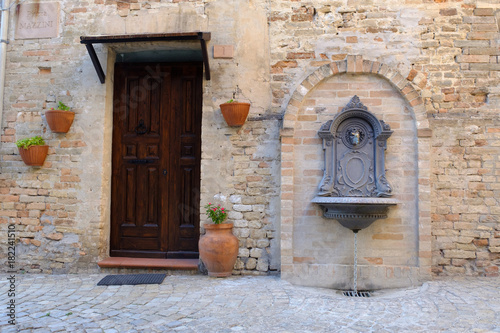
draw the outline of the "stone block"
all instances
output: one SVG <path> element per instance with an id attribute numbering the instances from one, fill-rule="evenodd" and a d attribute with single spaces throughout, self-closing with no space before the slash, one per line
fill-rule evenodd
<path id="1" fill-rule="evenodd" d="M 229 211 L 228 214 L 228 218 L 231 220 L 238 220 L 243 219 L 243 214 L 241 212 L 235 211 Z"/>
<path id="2" fill-rule="evenodd" d="M 465 272 L 465 268 L 463 267 L 447 266 L 443 268 L 445 269 L 444 270 L 447 274 L 452 275 L 463 275 Z"/>
<path id="3" fill-rule="evenodd" d="M 250 231 L 250 237 L 253 239 L 258 239 L 267 238 L 267 232 L 265 230 L 257 229 L 253 229 L 251 230 Z"/>
<path id="4" fill-rule="evenodd" d="M 254 248 L 250 250 L 250 257 L 257 258 L 258 258 L 262 257 L 263 253 L 263 250 L 259 248 Z"/>
<path id="5" fill-rule="evenodd" d="M 462 62 L 475 63 L 488 63 L 489 61 L 489 56 L 487 55 L 460 55 L 456 57 L 456 61 L 460 63 Z"/>
<path id="6" fill-rule="evenodd" d="M 346 43 L 358 43 L 358 37 L 356 36 L 347 36 L 346 39 Z"/>
<path id="7" fill-rule="evenodd" d="M 270 246 L 270 243 L 268 239 L 260 239 L 256 241 L 256 246 L 260 248 L 266 248 Z"/>
<path id="8" fill-rule="evenodd" d="M 141 8 L 141 4 L 139 3 L 130 3 L 130 9 L 133 10 L 140 10 Z"/>
<path id="9" fill-rule="evenodd" d="M 481 247 L 488 246 L 488 239 L 476 239 L 472 242 L 478 247 Z"/>
<path id="10" fill-rule="evenodd" d="M 238 253 L 238 257 L 248 258 L 249 256 L 249 250 L 246 248 L 240 248 Z"/>
<path id="11" fill-rule="evenodd" d="M 239 258 L 237 258 L 234 268 L 236 270 L 241 270 L 245 268 L 245 263 Z M 234 272 L 233 273 L 234 275 Z"/>
<path id="12" fill-rule="evenodd" d="M 444 256 L 445 258 L 458 259 L 474 259 L 476 258 L 476 254 L 474 251 L 456 250 L 444 250 Z"/>
<path id="13" fill-rule="evenodd" d="M 315 58 L 315 53 L 313 52 L 291 52 L 287 54 L 287 59 L 310 59 Z"/>
<path id="14" fill-rule="evenodd" d="M 487 31 L 477 31 L 475 32 L 469 32 L 467 35 L 467 39 L 472 40 L 491 40 L 494 38 L 495 38 L 496 33 L 495 32 Z"/>
<path id="15" fill-rule="evenodd" d="M 248 227 L 254 229 L 258 229 L 262 227 L 262 224 L 260 220 L 251 220 L 251 218 L 246 216 L 245 218 L 248 220 L 249 220 L 248 225 Z M 253 213 L 249 213 L 247 214 L 251 214 Z"/>
<path id="16" fill-rule="evenodd" d="M 232 209 L 235 211 L 240 212 L 247 212 L 252 211 L 252 207 L 253 206 L 249 205 L 235 204 L 237 205 L 233 205 Z"/>
<path id="17" fill-rule="evenodd" d="M 246 262 L 245 264 L 245 268 L 249 270 L 253 270 L 254 269 L 257 267 L 257 259 L 253 258 L 249 258 Z"/>
<path id="18" fill-rule="evenodd" d="M 473 12 L 475 16 L 493 16 L 494 14 L 494 9 L 492 8 L 475 8 Z"/>
<path id="19" fill-rule="evenodd" d="M 269 262 L 267 258 L 260 258 L 257 263 L 257 267 L 256 267 L 258 271 L 263 272 L 267 272 L 269 269 Z"/>
<path id="20" fill-rule="evenodd" d="M 234 220 L 233 223 L 234 227 L 241 228 L 248 228 L 248 221 L 244 220 Z"/>

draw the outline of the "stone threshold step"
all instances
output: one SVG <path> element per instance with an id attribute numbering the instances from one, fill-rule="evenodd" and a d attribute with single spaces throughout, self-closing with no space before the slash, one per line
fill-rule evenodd
<path id="1" fill-rule="evenodd" d="M 98 262 L 98 266 L 102 268 L 135 268 L 158 269 L 181 270 L 198 270 L 199 259 L 164 259 L 142 258 L 120 257 L 110 257 Z"/>

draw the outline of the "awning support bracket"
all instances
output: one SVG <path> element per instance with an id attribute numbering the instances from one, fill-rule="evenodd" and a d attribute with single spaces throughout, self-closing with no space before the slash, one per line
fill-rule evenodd
<path id="1" fill-rule="evenodd" d="M 98 76 L 101 83 L 101 84 L 105 83 L 105 74 L 103 70 L 101 65 L 94 48 L 93 46 L 94 45 L 89 43 L 85 45 L 88 51 L 90 57 Z"/>
<path id="2" fill-rule="evenodd" d="M 95 51 L 93 44 L 100 43 L 122 43 L 143 42 L 166 41 L 180 41 L 199 40 L 202 54 L 206 80 L 210 80 L 210 71 L 208 54 L 206 42 L 211 39 L 211 32 L 191 32 L 189 33 L 173 33 L 151 34 L 121 35 L 93 36 L 80 36 L 81 43 L 85 45 L 95 69 L 99 79 L 102 84 L 105 83 L 105 74 Z"/>
<path id="3" fill-rule="evenodd" d="M 206 80 L 210 80 L 210 69 L 209 65 L 207 48 L 206 41 L 205 39 L 200 39 L 201 46 L 203 59 L 205 70 Z"/>

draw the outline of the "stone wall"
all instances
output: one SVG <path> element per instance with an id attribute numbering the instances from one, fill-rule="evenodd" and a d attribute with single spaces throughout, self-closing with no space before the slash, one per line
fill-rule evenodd
<path id="1" fill-rule="evenodd" d="M 418 217 L 401 220 L 401 225 L 413 225 L 411 251 L 399 257 L 410 258 L 416 253 L 420 267 L 432 268 L 435 274 L 498 275 L 500 228 L 498 205 L 499 183 L 497 168 L 499 152 L 500 52 L 499 38 L 500 6 L 496 0 L 405 0 L 232 1 L 230 6 L 222 0 L 172 1 L 64 0 L 60 2 L 59 33 L 56 38 L 17 40 L 14 35 L 15 11 L 11 11 L 5 95 L 1 128 L 0 167 L 0 233 L 15 222 L 18 238 L 18 266 L 26 271 L 55 273 L 97 270 L 96 262 L 109 254 L 110 165 L 112 118 L 112 79 L 115 47 L 96 45 L 97 52 L 108 76 L 106 84 L 100 84 L 85 47 L 78 42 L 81 35 L 129 34 L 138 33 L 208 31 L 212 33 L 209 49 L 212 80 L 203 82 L 203 94 L 201 204 L 220 198 L 230 211 L 240 243 L 240 254 L 234 273 L 259 274 L 280 269 L 286 273 L 294 257 L 308 257 L 294 246 L 292 218 L 306 219 L 315 209 L 293 210 L 293 178 L 301 169 L 294 170 L 293 140 L 287 130 L 294 129 L 303 97 L 322 80 L 335 73 L 320 77 L 323 66 L 335 66 L 355 81 L 369 74 L 371 80 L 389 83 L 403 98 L 413 117 L 418 160 L 407 163 L 418 184 Z M 333 116 L 348 95 L 360 92 L 362 101 L 385 117 L 385 112 L 372 102 L 387 96 L 372 96 L 370 88 L 351 89 L 309 114 L 307 100 L 303 107 L 303 121 L 321 124 L 323 115 Z M 25 167 L 14 144 L 17 139 L 41 134 L 50 146 L 49 155 L 43 168 Z M 43 113 L 60 100 L 71 106 L 77 114 L 69 134 L 51 134 Z M 230 99 L 236 89 L 238 99 L 252 104 L 248 121 L 242 128 L 228 128 L 220 113 L 219 104 Z M 234 45 L 235 55 L 230 59 L 213 59 L 212 45 Z M 303 170 L 310 170 L 316 187 L 318 160 Z M 312 131 L 309 145 L 317 152 L 320 146 Z M 332 86 L 323 92 L 330 98 L 342 90 Z M 394 136 L 388 147 L 402 145 L 401 137 Z M 399 160 L 392 175 L 401 175 Z M 339 262 L 348 262 L 347 248 Z M 381 231 L 374 226 L 372 237 Z M 2 243 L 0 256 L 7 251 Z M 351 84 L 337 81 L 325 84 Z"/>
<path id="2" fill-rule="evenodd" d="M 500 131 L 498 118 L 454 119 L 439 118 L 434 121 L 434 137 L 432 150 L 433 162 L 433 175 L 432 180 L 435 189 L 432 194 L 433 208 L 432 212 L 433 226 L 432 234 L 434 239 L 433 254 L 433 271 L 437 274 L 457 274 L 498 276 L 500 257 L 500 237 L 498 200 L 500 187 L 498 179 Z"/>
<path id="3" fill-rule="evenodd" d="M 279 199 L 279 176 L 279 163 L 276 159 L 279 142 L 279 121 L 277 117 L 267 117 L 266 112 L 271 96 L 268 84 L 269 70 L 269 47 L 265 7 L 260 2 L 234 1 L 230 7 L 223 1 L 91 1 L 73 1 L 60 1 L 60 19 L 59 36 L 55 38 L 16 40 L 14 33 L 16 14 L 12 9 L 2 129 L 0 189 L 1 202 L 0 227 L 5 231 L 8 224 L 15 224 L 18 238 L 16 262 L 18 268 L 30 272 L 58 273 L 97 270 L 97 261 L 109 255 L 109 243 L 113 66 L 115 53 L 120 47 L 96 45 L 97 53 L 107 75 L 106 83 L 101 85 L 85 48 L 79 41 L 80 35 L 90 35 L 206 31 L 213 33 L 209 51 L 212 79 L 203 83 L 203 128 L 201 200 L 202 206 L 217 196 L 231 212 L 230 221 L 234 221 L 241 248 L 235 273 L 257 274 L 279 269 Z M 49 155 L 42 168 L 27 167 L 23 164 L 15 146 L 16 139 L 41 134 L 50 146 Z M 230 99 L 235 89 L 239 100 L 252 102 L 248 124 L 238 129 L 228 128 L 217 105 Z M 56 104 L 62 100 L 77 113 L 69 134 L 54 134 L 48 128 L 43 112 Z M 211 45 L 234 45 L 236 55 L 231 59 L 213 59 Z M 3 258 L 7 248 L 3 243 L 0 249 Z M 207 220 L 202 211 L 202 221 Z"/>
<path id="4" fill-rule="evenodd" d="M 419 176 L 427 168 L 432 167 L 432 176 L 419 177 L 420 186 L 430 185 L 430 192 L 420 194 L 432 203 L 428 210 L 419 205 L 420 221 L 430 219 L 432 209 L 432 224 L 420 224 L 419 243 L 432 241 L 433 271 L 438 274 L 461 274 L 498 275 L 499 262 L 497 248 L 499 217 L 494 207 L 497 202 L 494 192 L 499 180 L 495 176 L 495 163 L 485 161 L 490 157 L 496 161 L 499 152 L 494 132 L 499 123 L 498 107 L 500 75 L 498 38 L 500 7 L 496 1 L 445 1 L 324 1 L 306 2 L 286 1 L 272 4 L 269 16 L 271 39 L 271 87 L 273 91 L 272 108 L 278 112 L 285 110 L 284 129 L 293 128 L 293 123 L 298 120 L 296 113 L 287 110 L 300 108 L 303 96 L 325 76 L 317 75 L 310 80 L 315 73 L 321 73 L 321 66 L 346 59 L 357 66 L 359 61 L 382 63 L 405 78 L 406 84 L 414 90 L 410 93 L 402 91 L 412 106 L 424 106 L 427 117 L 416 119 L 417 128 L 422 128 L 419 140 L 430 139 L 434 147 L 430 155 L 428 148 L 419 147 L 419 153 L 427 158 L 419 162 Z M 282 211 L 282 268 L 285 272 L 293 262 L 294 237 L 290 238 L 293 231 L 284 224 L 293 223 L 293 216 L 284 216 Z M 287 198 L 293 191 L 293 180 L 282 175 L 282 198 Z M 446 178 L 448 173 L 467 175 L 480 184 L 456 182 L 457 178 Z M 479 127 L 474 134 L 464 133 L 464 119 L 474 117 L 474 125 Z M 482 145 L 473 162 L 469 162 L 465 149 L 473 150 L 475 145 Z M 420 259 L 430 258 L 431 246 L 419 247 Z M 450 168 L 445 167 L 452 155 L 454 159 L 468 159 Z M 291 133 L 284 131 L 281 148 L 288 147 Z M 282 168 L 294 166 L 288 160 L 287 152 L 282 152 Z M 459 202 L 451 195 L 460 195 L 462 209 L 453 206 Z M 476 193 L 475 185 L 493 192 Z M 430 123 L 426 130 L 420 126 L 424 119 Z M 461 188 L 460 192 L 454 192 L 442 186 Z M 359 72 L 367 71 L 359 62 Z M 460 134 L 469 137 L 467 141 L 460 139 Z M 445 186 L 440 178 L 449 181 Z M 450 134 L 450 140 L 441 137 Z M 459 211 L 455 215 L 448 211 Z"/>

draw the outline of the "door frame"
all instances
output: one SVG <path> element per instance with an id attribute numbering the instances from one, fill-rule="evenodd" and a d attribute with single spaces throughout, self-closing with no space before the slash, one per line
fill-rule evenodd
<path id="1" fill-rule="evenodd" d="M 102 161 L 102 170 L 101 201 L 98 225 L 99 229 L 91 232 L 98 235 L 97 257 L 98 261 L 110 257 L 111 241 L 111 211 L 112 169 L 113 128 L 114 92 L 114 67 L 116 60 L 117 51 L 113 48 L 109 46 L 107 55 L 106 74 L 107 79 L 105 83 L 105 98 L 103 107 L 104 111 L 103 126 L 103 130 L 101 133 L 103 138 Z M 203 111 L 205 103 L 204 90 L 205 77 L 202 74 L 201 81 L 200 102 L 202 123 L 203 128 Z M 203 158 L 201 153 L 199 162 L 200 164 L 200 191 L 202 186 L 202 173 L 201 169 Z M 201 148 L 203 148 L 203 130 L 201 130 L 200 137 Z M 202 195 L 201 192 L 197 199 L 200 201 L 200 210 L 198 213 L 201 217 L 201 199 Z M 200 221 L 197 228 L 202 226 Z"/>

